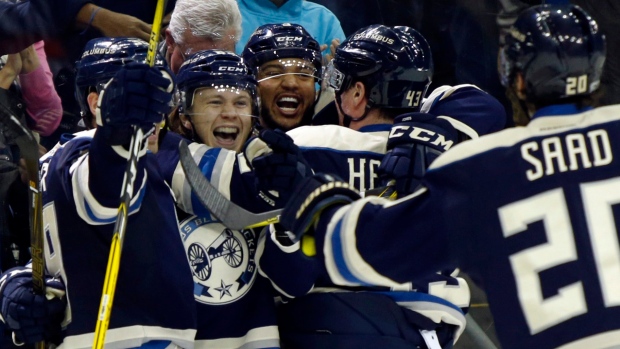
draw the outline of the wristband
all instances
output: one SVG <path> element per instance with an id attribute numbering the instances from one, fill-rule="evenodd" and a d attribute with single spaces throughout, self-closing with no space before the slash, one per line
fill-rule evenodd
<path id="1" fill-rule="evenodd" d="M 97 7 L 96 9 L 92 11 L 91 16 L 88 23 L 86 27 L 80 34 L 80 35 L 84 35 L 88 30 L 91 26 L 95 16 L 97 13 L 101 8 L 102 7 Z"/>

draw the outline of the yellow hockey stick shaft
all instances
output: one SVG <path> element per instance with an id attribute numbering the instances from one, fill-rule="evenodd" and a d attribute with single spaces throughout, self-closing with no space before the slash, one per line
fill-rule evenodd
<path id="1" fill-rule="evenodd" d="M 123 197 L 120 204 L 111 244 L 110 249 L 99 310 L 97 314 L 97 320 L 93 345 L 93 349 L 103 349 L 107 330 L 109 325 L 118 276 L 122 249 L 128 216 L 130 203 L 131 193 L 133 187 L 132 168 L 137 162 L 137 151 L 139 147 L 139 141 L 141 130 L 135 126 L 130 147 L 131 154 L 128 163 L 122 192 Z M 160 35 L 161 27 L 165 6 L 165 0 L 158 0 L 154 18 L 147 57 L 147 62 L 150 66 L 154 65 Z"/>

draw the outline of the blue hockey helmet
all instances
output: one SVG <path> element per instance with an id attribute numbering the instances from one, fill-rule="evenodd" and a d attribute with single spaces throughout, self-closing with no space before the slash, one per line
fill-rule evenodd
<path id="1" fill-rule="evenodd" d="M 359 30 L 345 40 L 337 49 L 334 58 L 326 70 L 324 78 L 328 79 L 330 85 L 339 93 L 346 91 L 354 81 L 362 81 L 369 91 L 369 106 L 387 108 L 419 108 L 423 98 L 431 82 L 433 73 L 433 62 L 430 48 L 425 38 L 413 28 L 402 26 L 389 27 L 382 25 L 372 25 Z"/>
<path id="2" fill-rule="evenodd" d="M 90 40 L 85 47 L 80 60 L 76 62 L 75 95 L 80 107 L 82 117 L 87 117 L 90 113 L 90 109 L 86 100 L 87 96 L 92 89 L 101 86 L 109 81 L 122 66 L 131 62 L 146 62 L 148 47 L 148 43 L 140 39 L 119 37 L 117 38 L 101 37 Z M 165 60 L 158 54 L 156 58 L 155 66 L 165 66 Z"/>
<path id="3" fill-rule="evenodd" d="M 265 63 L 271 61 L 286 58 L 299 58 L 310 62 L 315 67 L 317 74 L 317 79 L 322 66 L 322 57 L 319 43 L 300 25 L 289 23 L 281 24 L 268 24 L 258 27 L 250 37 L 242 53 L 243 57 L 256 75 L 260 66 Z"/>
<path id="4" fill-rule="evenodd" d="M 255 77 L 252 72 L 241 57 L 231 52 L 216 50 L 206 50 L 195 53 L 186 60 L 181 67 L 176 77 L 176 82 L 180 97 L 179 112 L 186 112 L 193 104 L 195 91 L 200 88 L 215 88 L 235 91 L 246 90 L 250 95 L 252 99 L 252 114 L 258 116 L 258 105 L 257 83 Z"/>
<path id="5" fill-rule="evenodd" d="M 531 102 L 548 101 L 582 95 L 589 95 L 599 87 L 606 52 L 605 39 L 596 22 L 580 7 L 573 5 L 542 5 L 529 8 L 520 14 L 506 38 L 506 44 L 500 52 L 500 74 L 503 86 L 512 86 L 517 71 L 522 72 L 526 86 L 526 99 Z"/>

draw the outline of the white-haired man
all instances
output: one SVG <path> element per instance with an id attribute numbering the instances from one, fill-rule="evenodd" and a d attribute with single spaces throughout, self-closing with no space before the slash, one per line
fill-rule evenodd
<path id="1" fill-rule="evenodd" d="M 201 50 L 216 49 L 234 52 L 235 45 L 241 36 L 241 16 L 236 0 L 177 0 L 169 25 L 165 32 L 166 46 L 166 58 L 172 71 L 177 73 L 182 63 L 192 54 Z"/>

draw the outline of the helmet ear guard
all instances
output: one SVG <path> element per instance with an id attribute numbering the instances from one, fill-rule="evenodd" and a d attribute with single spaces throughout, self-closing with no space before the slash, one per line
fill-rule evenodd
<path id="1" fill-rule="evenodd" d="M 530 8 L 521 13 L 505 39 L 506 44 L 500 53 L 498 66 L 502 84 L 507 87 L 512 86 L 517 71 L 522 73 L 526 84 L 526 100 L 533 103 L 589 95 L 598 89 L 606 52 L 605 39 L 594 20 L 580 7 L 573 5 L 542 5 Z"/>

